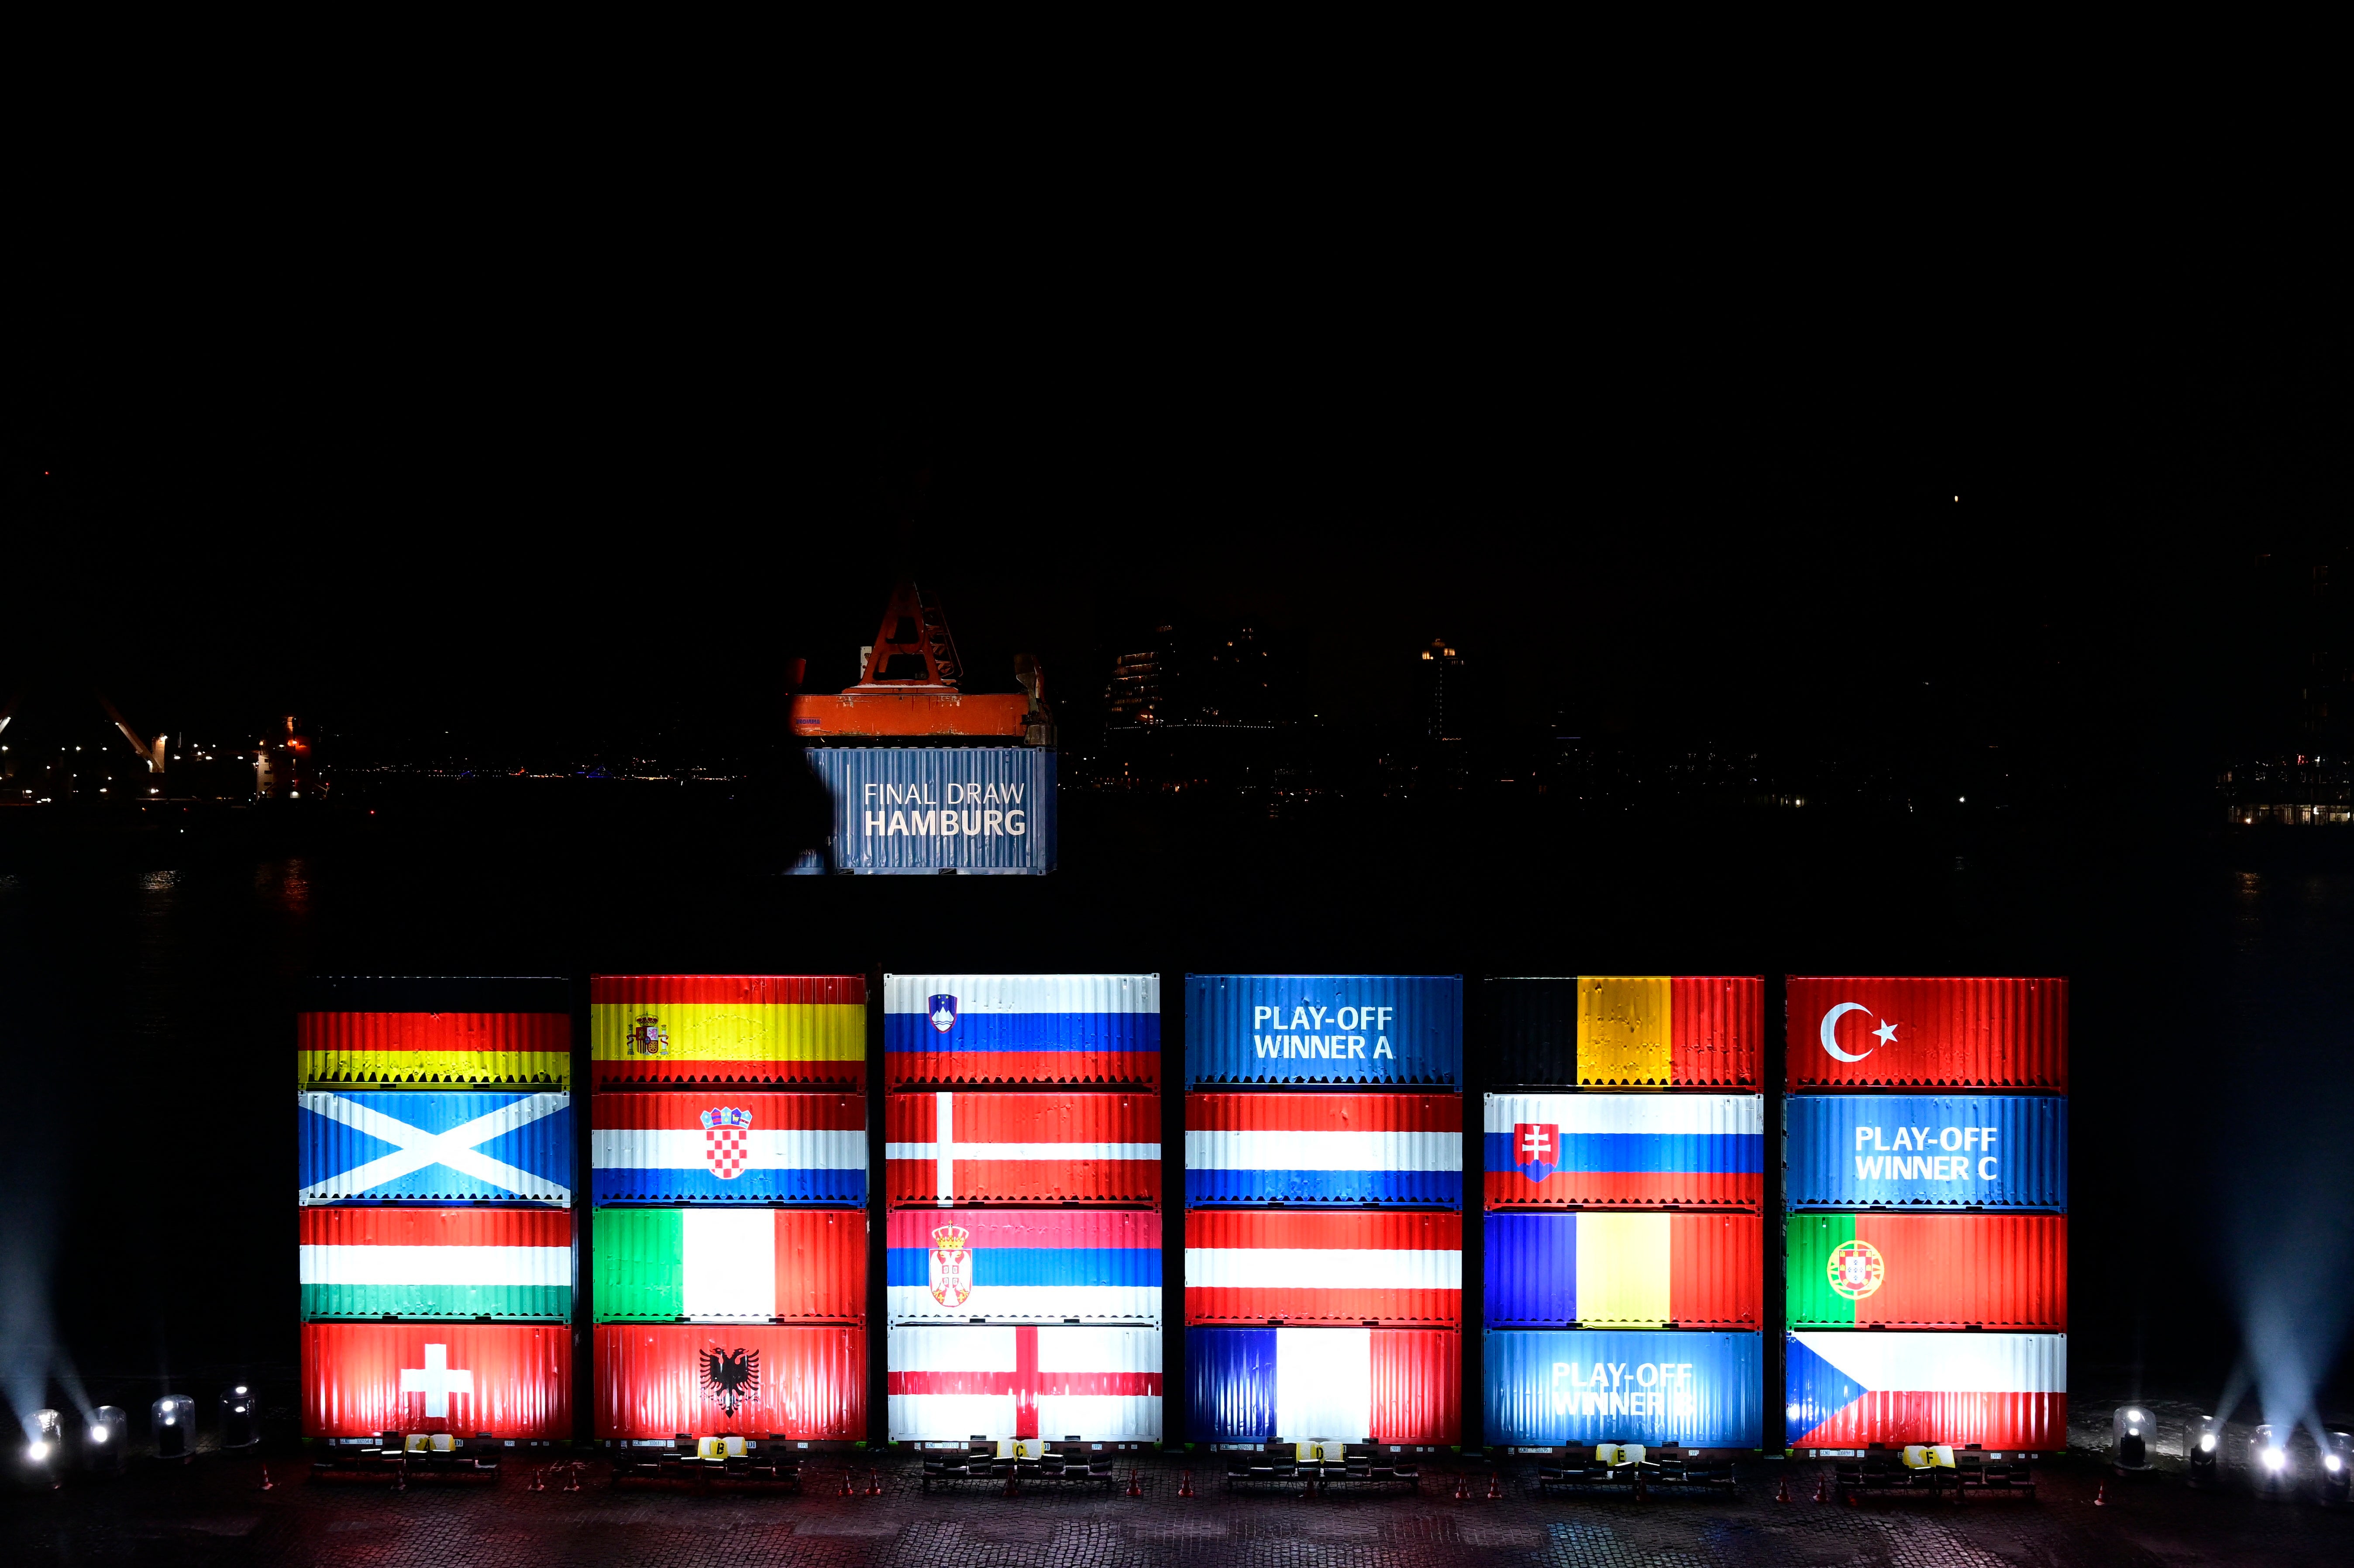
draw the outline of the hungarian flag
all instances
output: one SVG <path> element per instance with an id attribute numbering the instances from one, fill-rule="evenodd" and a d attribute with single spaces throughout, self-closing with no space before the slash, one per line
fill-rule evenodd
<path id="1" fill-rule="evenodd" d="M 893 1211 L 888 1218 L 887 1310 L 894 1324 L 923 1320 L 1159 1321 L 1161 1309 L 1161 1219 L 1156 1212 L 1066 1210 L 1044 1211 L 928 1208 Z"/>
<path id="2" fill-rule="evenodd" d="M 1762 1318 L 1763 1219 L 1757 1214 L 1712 1213 L 1494 1213 L 1485 1215 L 1485 1319 L 1490 1328 L 1558 1328 L 1572 1324 L 1606 1328 L 1757 1329 Z"/>
<path id="3" fill-rule="evenodd" d="M 863 1328 L 842 1326 L 599 1324 L 595 1329 L 596 1436 L 601 1438 L 668 1440 L 677 1434 L 781 1438 L 804 1441 L 861 1441 L 866 1437 L 866 1339 Z"/>
<path id="4" fill-rule="evenodd" d="M 866 1195 L 865 1102 L 864 1095 L 754 1093 L 716 1087 L 693 1092 L 607 1093 L 592 1097 L 593 1191 L 597 1203 L 705 1202 L 864 1205 Z"/>
<path id="5" fill-rule="evenodd" d="M 896 1093 L 886 1097 L 888 1191 L 892 1203 L 1155 1203 L 1160 1198 L 1161 1154 L 1158 1096 L 1147 1093 Z"/>
<path id="6" fill-rule="evenodd" d="M 303 1318 L 427 1318 L 568 1320 L 573 1259 L 570 1213 L 547 1208 L 363 1208 L 313 1207 L 300 1210 L 300 1277 Z"/>
<path id="7" fill-rule="evenodd" d="M 1076 1438 L 1091 1441 L 1158 1441 L 1163 1434 L 1161 1332 L 1157 1327 L 1023 1327 L 917 1325 L 894 1327 L 889 1332 L 887 1381 L 889 1438 L 894 1441 L 954 1441 L 978 1435 L 989 1438 Z"/>
<path id="8" fill-rule="evenodd" d="M 1278 1092 L 1201 1092 L 1185 1097 L 1187 1202 L 1193 1204 L 1295 1202 L 1347 1204 L 1394 1203 L 1458 1207 L 1462 1191 L 1461 1098 L 1454 1094 Z"/>
<path id="9" fill-rule="evenodd" d="M 2058 1334 L 1798 1331 L 1788 1335 L 1786 1365 L 1789 1444 L 1803 1448 L 1946 1444 L 1999 1450 L 2054 1451 L 2066 1446 L 2066 1336 Z"/>
<path id="10" fill-rule="evenodd" d="M 862 1087 L 866 1048 L 866 989 L 864 976 L 591 976 L 590 1031 L 592 1070 L 597 1087 L 669 1084 Z"/>
<path id="11" fill-rule="evenodd" d="M 1153 974 L 981 975 L 893 975 L 885 977 L 885 1059 L 887 1087 L 965 1084 L 1036 1084 L 1158 1085 L 1161 1047 L 1159 977 Z"/>
<path id="12" fill-rule="evenodd" d="M 1293 1328 L 1193 1327 L 1186 1330 L 1187 1375 L 1191 1386 L 1189 1437 L 1199 1442 L 1325 1441 L 1448 1445 L 1460 1441 L 1461 1333 L 1451 1330 L 1322 1327 Z"/>
<path id="13" fill-rule="evenodd" d="M 305 1012 L 297 1014 L 298 1073 L 301 1084 L 468 1085 L 538 1084 L 562 1088 L 569 1084 L 572 1021 L 567 1012 Z"/>
<path id="14" fill-rule="evenodd" d="M 301 1329 L 304 1436 L 317 1437 L 365 1437 L 388 1431 L 486 1434 L 494 1438 L 567 1440 L 573 1436 L 571 1410 L 571 1331 L 564 1327 L 519 1325 L 310 1323 Z"/>
<path id="15" fill-rule="evenodd" d="M 2063 1330 L 2067 1330 L 2067 1218 L 2056 1215 L 1851 1213 L 1797 1213 L 1787 1217 L 1788 1323 L 1804 1328 L 1992 1329 Z"/>
<path id="16" fill-rule="evenodd" d="M 664 1207 L 598 1209 L 594 1216 L 595 1311 L 598 1321 L 768 1321 L 864 1322 L 867 1216 L 858 1209 Z"/>
<path id="17" fill-rule="evenodd" d="M 1484 1127 L 1487 1206 L 1626 1207 L 1699 1206 L 1759 1210 L 1764 1195 L 1763 1099 L 1759 1095 L 1579 1093 L 1486 1096 Z"/>
<path id="18" fill-rule="evenodd" d="M 1461 1313 L 1461 1215 L 1454 1213 L 1278 1212 L 1212 1209 L 1185 1214 L 1185 1317 L 1188 1324 L 1338 1321 L 1359 1326 L 1370 1321 L 1459 1325 Z"/>

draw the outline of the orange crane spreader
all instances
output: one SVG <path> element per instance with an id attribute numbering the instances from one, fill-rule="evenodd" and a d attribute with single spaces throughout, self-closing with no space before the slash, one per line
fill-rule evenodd
<path id="1" fill-rule="evenodd" d="M 811 743 L 919 741 L 982 742 L 1047 747 L 1055 744 L 1051 714 L 1043 698 L 1043 676 L 1033 655 L 1016 655 L 1015 673 L 1023 691 L 1017 694 L 966 694 L 960 688 L 963 667 L 938 600 L 912 581 L 895 588 L 873 645 L 866 650 L 858 683 L 835 694 L 795 694 L 790 698 L 790 724 L 796 736 Z"/>

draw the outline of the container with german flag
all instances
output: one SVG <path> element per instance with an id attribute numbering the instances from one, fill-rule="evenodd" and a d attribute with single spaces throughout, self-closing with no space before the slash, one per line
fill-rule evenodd
<path id="1" fill-rule="evenodd" d="M 1484 981 L 1479 998 L 1492 1065 L 1489 1082 L 1497 1086 L 1606 1087 L 1755 1088 L 1761 1085 L 1764 1033 L 1762 976 L 1651 976 L 1500 977 Z"/>
<path id="2" fill-rule="evenodd" d="M 360 1085 L 408 1088 L 516 1085 L 566 1088 L 570 1079 L 571 1023 L 569 981 L 533 978 L 316 977 L 305 982 L 302 1010 L 296 1016 L 299 1086 Z"/>
<path id="3" fill-rule="evenodd" d="M 660 1087 L 693 1085 L 864 1088 L 866 1044 L 866 987 L 864 976 L 690 975 L 597 975 L 590 981 L 591 1070 L 596 1088 Z"/>

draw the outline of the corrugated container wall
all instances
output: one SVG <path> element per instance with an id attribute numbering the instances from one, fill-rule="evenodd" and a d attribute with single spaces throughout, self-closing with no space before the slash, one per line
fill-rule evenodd
<path id="1" fill-rule="evenodd" d="M 927 1207 L 892 1212 L 888 1217 L 887 1308 L 890 1322 L 1157 1322 L 1161 1313 L 1161 1218 L 1156 1212 L 1131 1210 L 964 1210 Z"/>
<path id="2" fill-rule="evenodd" d="M 968 874 L 1040 874 L 1055 870 L 1056 851 L 1056 757 L 1052 749 L 1030 747 L 811 747 L 804 755 L 832 799 L 832 824 L 830 845 L 833 871 L 863 874 L 934 874 L 951 870 Z M 812 875 L 828 870 L 824 857 L 813 852 L 791 869 Z"/>
<path id="3" fill-rule="evenodd" d="M 1460 1433 L 1461 1333 L 1452 1330 L 1317 1327 L 1190 1327 L 1186 1331 L 1190 1437 L 1196 1442 L 1330 1441 L 1414 1445 L 1455 1444 Z"/>
<path id="4" fill-rule="evenodd" d="M 1102 1442 L 1153 1442 L 1163 1436 L 1163 1391 L 1161 1331 L 1157 1327 L 914 1325 L 892 1327 L 888 1350 L 888 1433 L 892 1442 L 961 1441 L 976 1435 L 991 1439 L 1074 1436 Z"/>
<path id="5" fill-rule="evenodd" d="M 313 1437 L 366 1437 L 387 1431 L 486 1434 L 500 1439 L 568 1440 L 572 1437 L 570 1330 L 563 1327 L 525 1325 L 309 1323 L 301 1331 L 304 1436 Z"/>
<path id="6" fill-rule="evenodd" d="M 1190 1324 L 1314 1323 L 1461 1325 L 1461 1217 L 1459 1213 L 1378 1213 L 1214 1210 L 1190 1211 L 1185 1216 L 1185 1320 Z"/>
<path id="7" fill-rule="evenodd" d="M 304 1319 L 568 1319 L 571 1296 L 572 1244 L 570 1213 L 553 1208 L 311 1207 L 301 1210 L 299 1273 Z"/>
<path id="8" fill-rule="evenodd" d="M 757 1204 L 863 1205 L 865 1200 L 865 1103 L 864 1095 L 746 1091 L 716 1086 L 700 1091 L 600 1093 L 593 1097 L 591 1145 L 597 1202 L 722 1202 Z"/>
<path id="9" fill-rule="evenodd" d="M 1490 1080 L 1498 1085 L 1718 1088 L 1755 1087 L 1763 1081 L 1764 979 L 1753 976 L 1491 978 L 1478 988 L 1493 1067 Z"/>
<path id="10" fill-rule="evenodd" d="M 1787 1202 L 1792 1208 L 1967 1207 L 2003 1209 L 2064 1209 L 2067 1203 L 2068 1141 L 2067 1101 L 2058 1096 L 1978 1095 L 1788 1096 L 1784 1105 Z"/>
<path id="11" fill-rule="evenodd" d="M 1763 1218 L 1757 1214 L 1703 1213 L 1495 1213 L 1484 1215 L 1486 1324 L 1491 1328 L 1587 1326 L 1759 1330 L 1763 1316 Z"/>
<path id="12" fill-rule="evenodd" d="M 667 1440 L 676 1434 L 774 1436 L 791 1440 L 857 1441 L 867 1436 L 865 1330 L 853 1327 L 642 1325 L 599 1324 L 595 1329 L 596 1436 L 601 1438 Z"/>
<path id="13" fill-rule="evenodd" d="M 1161 1018 L 1158 974 L 960 975 L 885 975 L 885 1062 L 886 1089 L 964 1085 L 1128 1085 L 1152 1089 L 1160 1082 Z"/>
<path id="14" fill-rule="evenodd" d="M 1788 1444 L 1796 1448 L 1845 1448 L 1931 1443 L 1999 1450 L 2058 1450 L 2065 1446 L 2067 1424 L 2067 1347 L 2065 1335 L 2002 1333 L 1799 1332 L 1787 1336 L 1786 1359 Z"/>
<path id="15" fill-rule="evenodd" d="M 570 1020 L 569 1013 L 309 1012 L 297 1014 L 298 1082 L 307 1086 L 357 1084 L 387 1086 L 542 1085 L 563 1089 L 570 1078 Z"/>
<path id="16" fill-rule="evenodd" d="M 569 1095 L 563 1093 L 410 1092 L 298 1090 L 300 1203 L 513 1202 L 534 1201 L 568 1206 L 571 1199 L 573 1150 Z M 438 1154 L 462 1153 L 462 1164 L 447 1163 Z"/>
<path id="17" fill-rule="evenodd" d="M 2064 1093 L 2068 1084 L 2068 981 L 2063 978 L 1853 978 L 1790 977 L 1787 980 L 1787 1084 L 1792 1092 L 1820 1086 L 2040 1089 Z"/>
<path id="18" fill-rule="evenodd" d="M 903 1092 L 886 1096 L 886 1161 L 889 1201 L 895 1203 L 1159 1204 L 1161 1171 L 1159 1098 L 1150 1093 Z"/>
<path id="19" fill-rule="evenodd" d="M 2067 1220 L 2063 1215 L 1921 1213 L 1794 1213 L 1787 1219 L 1787 1324 L 1797 1329 L 1882 1328 L 1960 1330 L 1984 1329 L 2064 1331 L 2067 1328 Z"/>
<path id="20" fill-rule="evenodd" d="M 1186 979 L 1186 1080 L 1193 1085 L 1348 1085 L 1457 1087 L 1462 1077 L 1462 984 L 1460 976 L 1298 975 L 1188 975 Z"/>
<path id="21" fill-rule="evenodd" d="M 1758 1095 L 1580 1093 L 1489 1095 L 1484 1099 L 1484 1155 L 1487 1207 L 1714 1207 L 1761 1210 L 1765 1197 L 1763 1098 Z"/>
<path id="22" fill-rule="evenodd" d="M 866 988 L 864 976 L 673 975 L 591 976 L 590 1033 L 593 1081 L 598 1088 L 736 1085 L 779 1088 L 832 1086 L 863 1091 L 864 1082 Z"/>
<path id="23" fill-rule="evenodd" d="M 1461 1098 L 1454 1094 L 1230 1092 L 1188 1094 L 1185 1106 L 1187 1202 L 1197 1205 L 1310 1202 L 1355 1205 L 1379 1203 L 1458 1207 L 1461 1201 Z"/>
<path id="24" fill-rule="evenodd" d="M 1488 1397 L 1486 1439 L 1492 1446 L 1564 1446 L 1623 1442 L 1707 1448 L 1755 1448 L 1762 1445 L 1762 1336 L 1756 1332 L 1521 1331 L 1490 1333 L 1484 1342 Z"/>
<path id="25" fill-rule="evenodd" d="M 599 1321 L 770 1321 L 859 1324 L 864 1322 L 867 1225 L 862 1212 L 808 1208 L 599 1208 L 594 1214 L 595 1316 Z"/>

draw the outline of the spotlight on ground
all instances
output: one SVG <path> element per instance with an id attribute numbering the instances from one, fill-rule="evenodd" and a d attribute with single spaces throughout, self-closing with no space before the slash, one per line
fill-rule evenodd
<path id="1" fill-rule="evenodd" d="M 2324 1450 L 2321 1460 L 2320 1499 L 2326 1506 L 2344 1506 L 2349 1499 L 2349 1484 L 2354 1484 L 2354 1435 L 2343 1430 L 2333 1430 L 2325 1434 Z"/>
<path id="2" fill-rule="evenodd" d="M 24 1451 L 26 1464 L 44 1472 L 54 1472 L 62 1458 L 63 1428 L 60 1414 L 55 1409 L 45 1408 L 35 1412 L 27 1425 L 27 1439 Z"/>
<path id="3" fill-rule="evenodd" d="M 239 1384 L 222 1393 L 220 1399 L 221 1446 L 225 1450 L 249 1447 L 259 1442 L 256 1402 L 248 1385 Z"/>
<path id="4" fill-rule="evenodd" d="M 99 1406 L 89 1418 L 84 1434 L 83 1461 L 85 1468 L 96 1474 L 119 1474 L 124 1467 L 124 1452 L 127 1446 L 127 1414 L 118 1406 Z"/>
<path id="5" fill-rule="evenodd" d="M 160 1459 L 185 1462 L 191 1457 L 195 1441 L 195 1401 L 186 1395 L 166 1395 L 154 1401 L 152 1411 L 157 1456 Z"/>
<path id="6" fill-rule="evenodd" d="M 2137 1472 L 2150 1469 L 2149 1448 L 2155 1435 L 2154 1420 L 2147 1409 L 2138 1404 L 2128 1404 L 2116 1408 L 2113 1414 L 2114 1467 L 2120 1472 Z"/>
<path id="7" fill-rule="evenodd" d="M 2258 1492 L 2275 1495 L 2285 1493 L 2293 1489 L 2296 1483 L 2296 1476 L 2287 1447 L 2287 1431 L 2269 1425 L 2257 1426 L 2251 1446 L 2251 1478 Z"/>
<path id="8" fill-rule="evenodd" d="M 2190 1430 L 2187 1446 L 2189 1481 L 2192 1487 L 2211 1487 L 2218 1482 L 2224 1422 L 2220 1417 L 2211 1414 L 2198 1417 Z"/>

